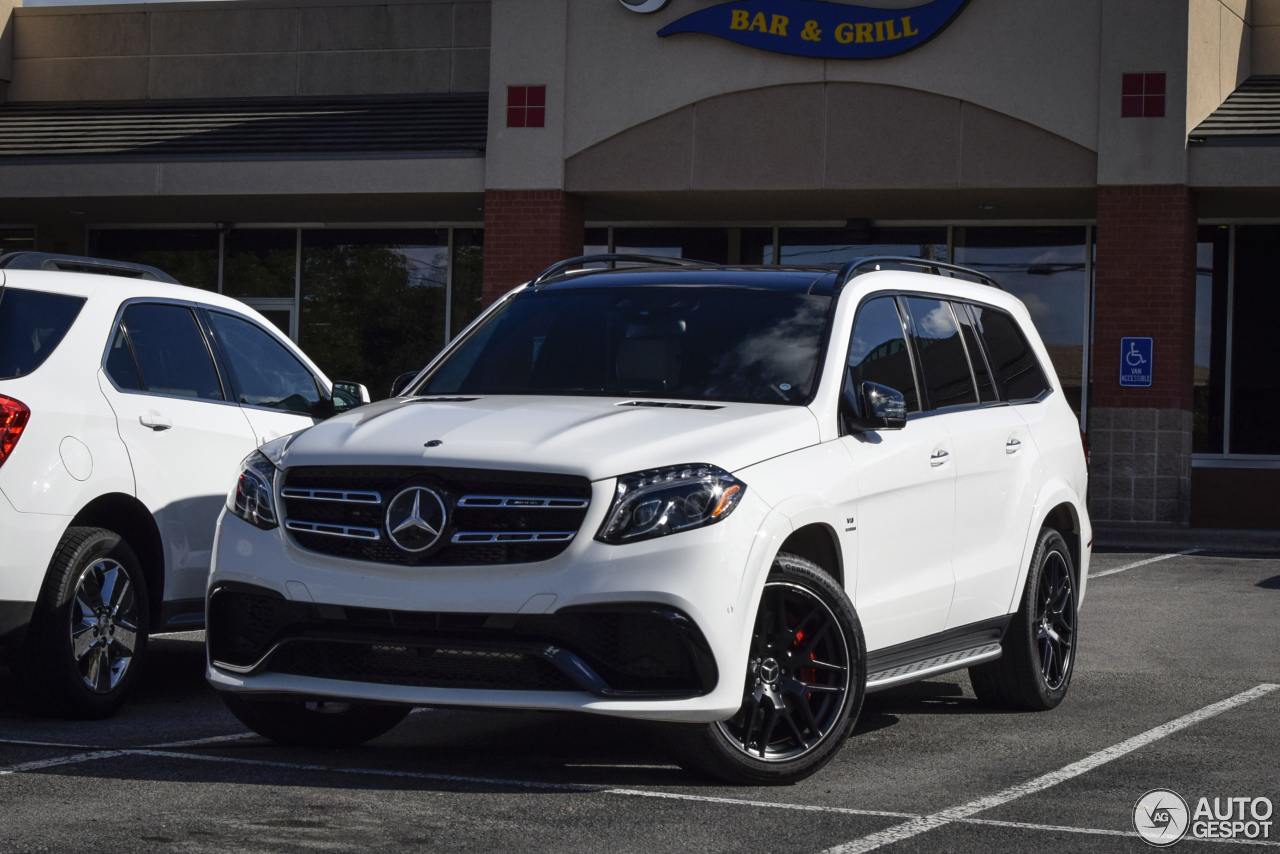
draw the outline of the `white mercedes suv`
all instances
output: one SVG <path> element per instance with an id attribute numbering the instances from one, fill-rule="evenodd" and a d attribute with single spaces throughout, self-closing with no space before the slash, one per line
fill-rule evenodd
<path id="1" fill-rule="evenodd" d="M 180 285 L 155 267 L 23 251 L 0 257 L 0 657 L 16 666 L 23 698 L 45 713 L 80 718 L 103 717 L 115 712 L 139 677 L 149 633 L 200 629 L 204 620 L 204 598 L 216 521 L 241 459 L 263 442 L 308 427 L 335 409 L 330 381 L 261 315 L 234 299 Z M 362 387 L 352 385 L 336 406 L 354 405 Z"/>
<path id="2" fill-rule="evenodd" d="M 1024 305 L 979 273 L 930 261 L 872 257 L 834 268 L 720 266 L 626 256 L 596 256 L 564 262 L 500 299 L 397 396 L 268 444 L 247 459 L 219 523 L 208 593 L 208 677 L 244 724 L 285 744 L 335 745 L 360 743 L 391 729 L 414 705 L 572 710 L 664 722 L 683 764 L 729 781 L 764 783 L 799 780 L 830 760 L 852 728 L 865 693 L 965 667 L 982 702 L 1033 709 L 1053 709 L 1068 691 L 1092 539 L 1085 507 L 1086 461 L 1078 426 Z M 601 260 L 623 268 L 581 269 Z"/>

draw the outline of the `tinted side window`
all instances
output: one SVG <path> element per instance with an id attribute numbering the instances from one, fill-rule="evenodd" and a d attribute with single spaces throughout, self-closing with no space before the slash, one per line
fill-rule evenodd
<path id="1" fill-rule="evenodd" d="M 968 360 L 957 324 L 948 303 L 933 299 L 912 297 L 906 299 L 914 322 L 913 336 L 920 361 L 921 372 L 931 409 L 977 403 L 977 398 Z"/>
<path id="2" fill-rule="evenodd" d="M 210 311 L 209 317 L 232 371 L 239 396 L 239 403 L 312 415 L 322 397 L 311 373 L 279 342 L 254 324 L 232 315 Z"/>
<path id="3" fill-rule="evenodd" d="M 147 392 L 208 400 L 224 400 L 221 384 L 203 334 L 191 310 L 182 306 L 163 304 L 133 304 L 124 311 L 123 322 L 133 347 L 144 388 Z"/>
<path id="4" fill-rule="evenodd" d="M 851 340 L 847 362 L 853 373 L 853 382 L 858 383 L 868 381 L 891 387 L 903 393 L 908 412 L 919 412 L 920 406 L 911 359 L 899 314 L 893 297 L 880 297 L 869 300 L 859 308 Z"/>
<path id="5" fill-rule="evenodd" d="M 143 387 L 139 372 L 123 323 L 116 330 L 113 336 L 105 367 L 106 372 L 119 388 L 127 390 L 142 391 Z"/>
<path id="6" fill-rule="evenodd" d="M 1049 389 L 1048 381 L 1026 339 L 1011 316 L 993 309 L 974 306 L 973 313 L 992 363 L 992 369 L 1003 389 L 1005 398 L 1011 401 L 1035 399 Z"/>
<path id="7" fill-rule="evenodd" d="M 977 383 L 980 401 L 984 403 L 999 401 L 999 395 L 993 384 L 984 352 L 965 304 L 959 303 L 951 303 L 959 323 Z"/>
<path id="8" fill-rule="evenodd" d="M 84 298 L 34 291 L 7 288 L 0 290 L 0 379 L 10 379 L 30 374 L 40 366 L 58 346 L 85 303 Z"/>

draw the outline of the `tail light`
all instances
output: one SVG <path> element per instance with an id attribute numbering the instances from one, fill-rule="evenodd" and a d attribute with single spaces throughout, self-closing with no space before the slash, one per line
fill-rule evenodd
<path id="1" fill-rule="evenodd" d="M 1090 448 L 1087 434 L 1081 428 L 1080 435 L 1083 449 L 1087 467 L 1090 463 Z"/>
<path id="2" fill-rule="evenodd" d="M 27 406 L 17 400 L 0 395 L 0 466 L 4 463 L 21 436 L 29 419 L 30 411 Z"/>

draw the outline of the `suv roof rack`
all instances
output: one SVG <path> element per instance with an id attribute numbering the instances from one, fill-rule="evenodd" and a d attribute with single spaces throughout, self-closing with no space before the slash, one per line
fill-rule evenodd
<path id="1" fill-rule="evenodd" d="M 114 276 L 176 284 L 181 284 L 170 275 L 155 267 L 130 262 L 114 261 L 81 256 L 30 251 L 20 251 L 0 256 L 0 268 L 76 272 Z"/>
<path id="2" fill-rule="evenodd" d="M 575 267 L 581 267 L 589 263 L 610 263 L 610 269 L 615 269 L 618 262 L 667 266 L 704 266 L 708 263 L 689 259 L 626 253 L 605 253 L 580 256 L 564 260 L 550 266 L 532 280 L 531 284 L 536 287 L 550 279 L 566 272 Z"/>
<path id="3" fill-rule="evenodd" d="M 964 267 L 943 262 L 903 256 L 869 256 L 850 260 L 841 265 L 835 286 L 837 290 L 841 288 L 857 275 L 878 270 L 882 264 L 891 264 L 915 267 L 933 275 L 942 276 L 944 271 L 950 273 L 949 277 L 954 278 L 959 274 L 975 277 L 979 283 L 1003 290 L 995 280 L 986 274 Z M 874 269 L 863 269 L 871 266 Z"/>

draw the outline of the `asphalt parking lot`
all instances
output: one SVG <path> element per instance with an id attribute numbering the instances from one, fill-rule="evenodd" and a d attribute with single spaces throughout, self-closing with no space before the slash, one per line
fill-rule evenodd
<path id="1" fill-rule="evenodd" d="M 328 851 L 399 850 L 680 852 L 1133 851 L 1148 849 L 1131 824 L 1134 802 L 1148 790 L 1169 787 L 1194 806 L 1200 797 L 1280 798 L 1280 558 L 1183 555 L 1097 554 L 1081 620 L 1080 650 L 1072 691 L 1062 706 L 1050 713 L 997 713 L 979 707 L 963 673 L 868 697 L 854 737 L 826 770 L 794 787 L 749 789 L 718 786 L 687 775 L 663 755 L 652 730 L 624 721 L 562 714 L 419 710 L 388 735 L 351 751 L 286 749 L 246 733 L 204 682 L 200 634 L 158 637 L 141 695 L 111 721 L 81 723 L 30 718 L 18 711 L 9 674 L 0 669 L 0 851 Z M 1230 850 L 1241 843 L 1186 838 L 1177 848 Z M 1267 840 L 1252 843 L 1280 847 L 1279 814 Z"/>

